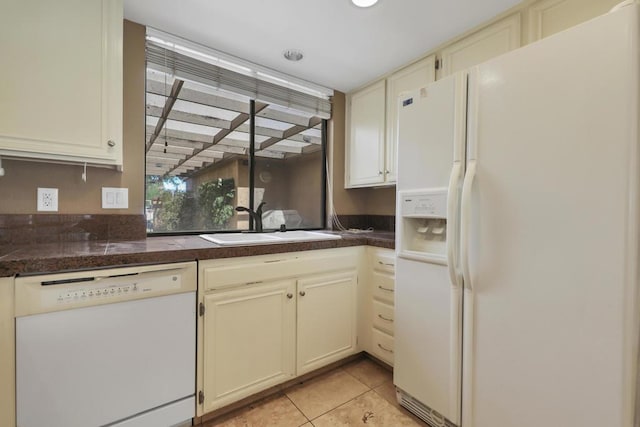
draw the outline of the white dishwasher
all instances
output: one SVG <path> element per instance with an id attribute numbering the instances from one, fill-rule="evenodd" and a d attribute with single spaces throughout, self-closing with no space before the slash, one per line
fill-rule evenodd
<path id="1" fill-rule="evenodd" d="M 162 427 L 190 425 L 195 413 L 196 306 L 197 269 L 195 262 L 146 266 L 23 277 L 17 278 L 15 283 L 16 315 L 16 411 L 18 427 Z"/>

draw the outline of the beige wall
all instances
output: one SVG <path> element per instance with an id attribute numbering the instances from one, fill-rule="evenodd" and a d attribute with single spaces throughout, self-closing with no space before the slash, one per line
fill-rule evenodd
<path id="1" fill-rule="evenodd" d="M 124 164 L 122 173 L 108 168 L 87 168 L 87 183 L 81 180 L 82 166 L 15 160 L 2 160 L 6 175 L 0 178 L 0 214 L 30 214 L 37 213 L 36 202 L 37 187 L 51 187 L 59 189 L 59 213 L 70 214 L 142 214 L 144 210 L 144 185 L 145 91 L 144 87 L 145 71 L 145 27 L 125 20 L 124 24 L 123 129 L 123 150 Z M 116 209 L 102 210 L 101 205 L 101 190 L 102 186 L 113 187 L 127 187 L 129 191 L 129 209 Z"/>
<path id="2" fill-rule="evenodd" d="M 321 225 L 320 199 L 321 193 L 320 194 L 322 175 L 321 170 L 318 169 L 318 163 L 320 165 L 322 153 L 317 152 L 312 154 L 289 160 L 288 177 L 288 186 L 289 202 L 291 207 L 295 207 L 303 218 L 311 223 Z"/>

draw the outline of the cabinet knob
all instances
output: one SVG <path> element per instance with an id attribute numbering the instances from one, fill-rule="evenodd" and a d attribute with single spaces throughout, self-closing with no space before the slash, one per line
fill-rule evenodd
<path id="1" fill-rule="evenodd" d="M 300 296 L 305 296 L 306 294 L 306 292 L 305 291 L 301 291 L 299 292 Z"/>
<path id="2" fill-rule="evenodd" d="M 116 142 L 112 140 L 108 140 L 107 144 L 108 144 L 109 147 L 114 147 L 116 144 Z"/>
<path id="3" fill-rule="evenodd" d="M 379 174 L 380 176 L 384 174 L 383 173 L 382 171 L 379 171 Z"/>
<path id="4" fill-rule="evenodd" d="M 390 171 L 389 170 L 385 170 L 385 174 L 390 174 Z"/>
<path id="5" fill-rule="evenodd" d="M 288 299 L 292 299 L 293 298 L 293 294 L 291 293 L 287 293 L 287 295 L 286 295 Z"/>

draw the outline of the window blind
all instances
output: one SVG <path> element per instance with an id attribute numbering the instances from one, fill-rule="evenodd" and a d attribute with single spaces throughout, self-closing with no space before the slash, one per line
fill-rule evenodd
<path id="1" fill-rule="evenodd" d="M 244 95 L 261 102 L 288 107 L 326 119 L 331 118 L 331 90 L 310 84 L 301 84 L 299 80 L 270 70 L 265 72 L 263 68 L 244 61 L 239 63 L 220 58 L 221 54 L 210 50 L 201 52 L 193 48 L 193 43 L 168 35 L 164 37 L 155 29 L 151 36 L 147 33 L 146 52 L 147 66 L 163 72 L 172 74 L 177 78 L 192 81 L 228 91 Z"/>

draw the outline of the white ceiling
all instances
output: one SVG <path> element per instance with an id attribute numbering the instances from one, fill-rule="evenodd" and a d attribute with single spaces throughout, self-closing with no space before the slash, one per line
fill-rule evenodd
<path id="1" fill-rule="evenodd" d="M 353 6 L 349 0 L 125 0 L 125 18 L 190 40 L 224 52 L 323 86 L 348 92 L 372 80 L 417 58 L 451 38 L 478 25 L 520 2 L 522 0 L 381 0 L 372 8 L 362 9 Z M 293 48 L 304 51 L 304 59 L 296 64 L 283 59 L 283 51 Z"/>

